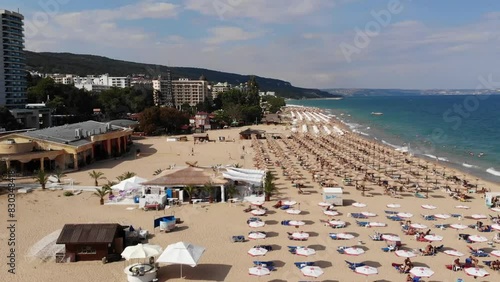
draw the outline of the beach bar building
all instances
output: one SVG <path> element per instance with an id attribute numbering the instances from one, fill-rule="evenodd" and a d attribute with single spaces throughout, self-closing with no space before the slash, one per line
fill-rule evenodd
<path id="1" fill-rule="evenodd" d="M 240 139 L 244 140 L 248 140 L 252 138 L 252 135 L 255 135 L 257 139 L 264 139 L 266 131 L 262 130 L 259 130 L 248 128 L 247 129 L 242 131 L 239 133 L 240 137 Z"/>
<path id="2" fill-rule="evenodd" d="M 333 205 L 342 206 L 343 204 L 343 189 L 339 187 L 335 187 L 337 188 L 323 188 L 323 201 L 327 203 L 329 203 Z"/>
<path id="3" fill-rule="evenodd" d="M 57 255 L 67 258 L 72 262 L 79 261 L 101 260 L 111 254 L 121 254 L 124 248 L 124 243 L 125 233 L 124 229 L 121 225 L 117 224 L 103 223 L 105 224 L 65 224 L 55 244 L 65 244 L 65 253 Z"/>
<path id="4" fill-rule="evenodd" d="M 106 123 L 102 123 L 94 121 L 87 121 L 78 123 L 19 133 L 14 133 L 0 137 L 0 162 L 4 162 L 8 169 L 24 174 L 28 174 L 38 170 L 77 170 L 82 166 L 92 163 L 93 161 L 121 155 L 129 149 L 131 141 L 132 129 L 122 127 Z"/>

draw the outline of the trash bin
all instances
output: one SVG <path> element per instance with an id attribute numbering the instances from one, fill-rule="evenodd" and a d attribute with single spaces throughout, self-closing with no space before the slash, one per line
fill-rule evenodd
<path id="1" fill-rule="evenodd" d="M 134 199 L 134 203 L 137 203 L 138 205 L 140 197 L 139 196 L 135 196 Z"/>

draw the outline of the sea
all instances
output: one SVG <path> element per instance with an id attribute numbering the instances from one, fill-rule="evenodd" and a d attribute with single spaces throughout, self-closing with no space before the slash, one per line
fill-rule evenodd
<path id="1" fill-rule="evenodd" d="M 339 100 L 327 99 L 288 100 L 286 104 L 321 108 L 347 126 L 353 131 L 369 139 L 373 139 L 399 150 L 405 151 L 441 164 L 461 170 L 482 179 L 500 184 L 500 95 L 436 95 L 432 96 L 405 96 L 347 97 Z M 382 115 L 375 115 L 371 113 L 382 113 Z"/>

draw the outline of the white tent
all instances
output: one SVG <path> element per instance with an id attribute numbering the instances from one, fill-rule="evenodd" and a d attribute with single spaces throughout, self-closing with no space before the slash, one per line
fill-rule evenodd
<path id="1" fill-rule="evenodd" d="M 235 168 L 228 168 L 225 170 L 227 171 L 222 173 L 223 177 L 234 181 L 240 181 L 247 182 L 253 185 L 260 186 L 262 185 L 265 176 L 265 172 L 260 170 L 237 169 Z"/>
<path id="2" fill-rule="evenodd" d="M 161 247 L 157 245 L 144 244 L 140 244 L 133 246 L 127 246 L 121 254 L 122 258 L 123 256 L 126 260 L 135 259 L 143 259 L 156 256 L 160 254 L 162 252 L 162 248 Z"/>
<path id="3" fill-rule="evenodd" d="M 194 268 L 198 263 L 198 262 L 205 250 L 205 248 L 203 247 L 184 242 L 180 242 L 173 244 L 167 246 L 167 247 L 159 257 L 156 262 L 160 263 L 181 264 L 181 278 L 182 276 L 182 265 L 188 265 Z"/>
<path id="4" fill-rule="evenodd" d="M 136 189 L 140 187 L 141 187 L 141 183 L 145 182 L 148 180 L 137 176 L 133 176 L 133 177 L 126 179 L 117 184 L 112 186 L 111 188 L 114 190 L 127 190 Z"/>

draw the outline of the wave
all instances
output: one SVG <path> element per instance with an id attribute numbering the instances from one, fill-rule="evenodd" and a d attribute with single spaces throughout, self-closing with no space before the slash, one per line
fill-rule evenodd
<path id="1" fill-rule="evenodd" d="M 485 171 L 491 174 L 496 176 L 500 176 L 500 172 L 495 170 L 494 168 L 489 168 Z"/>
<path id="2" fill-rule="evenodd" d="M 449 159 L 448 159 L 444 157 L 438 157 L 434 155 L 428 154 L 423 154 L 426 156 L 430 158 L 439 160 L 440 161 L 449 162 Z"/>
<path id="3" fill-rule="evenodd" d="M 365 136 L 371 136 L 369 134 L 355 129 L 352 129 L 352 132 Z"/>
<path id="4" fill-rule="evenodd" d="M 398 146 L 390 143 L 384 140 L 381 140 L 382 143 L 393 148 L 397 151 L 402 152 L 409 152 L 409 148 L 406 146 Z"/>
<path id="5" fill-rule="evenodd" d="M 479 167 L 475 165 L 471 165 L 466 163 L 462 163 L 462 166 L 469 168 L 477 168 Z"/>

